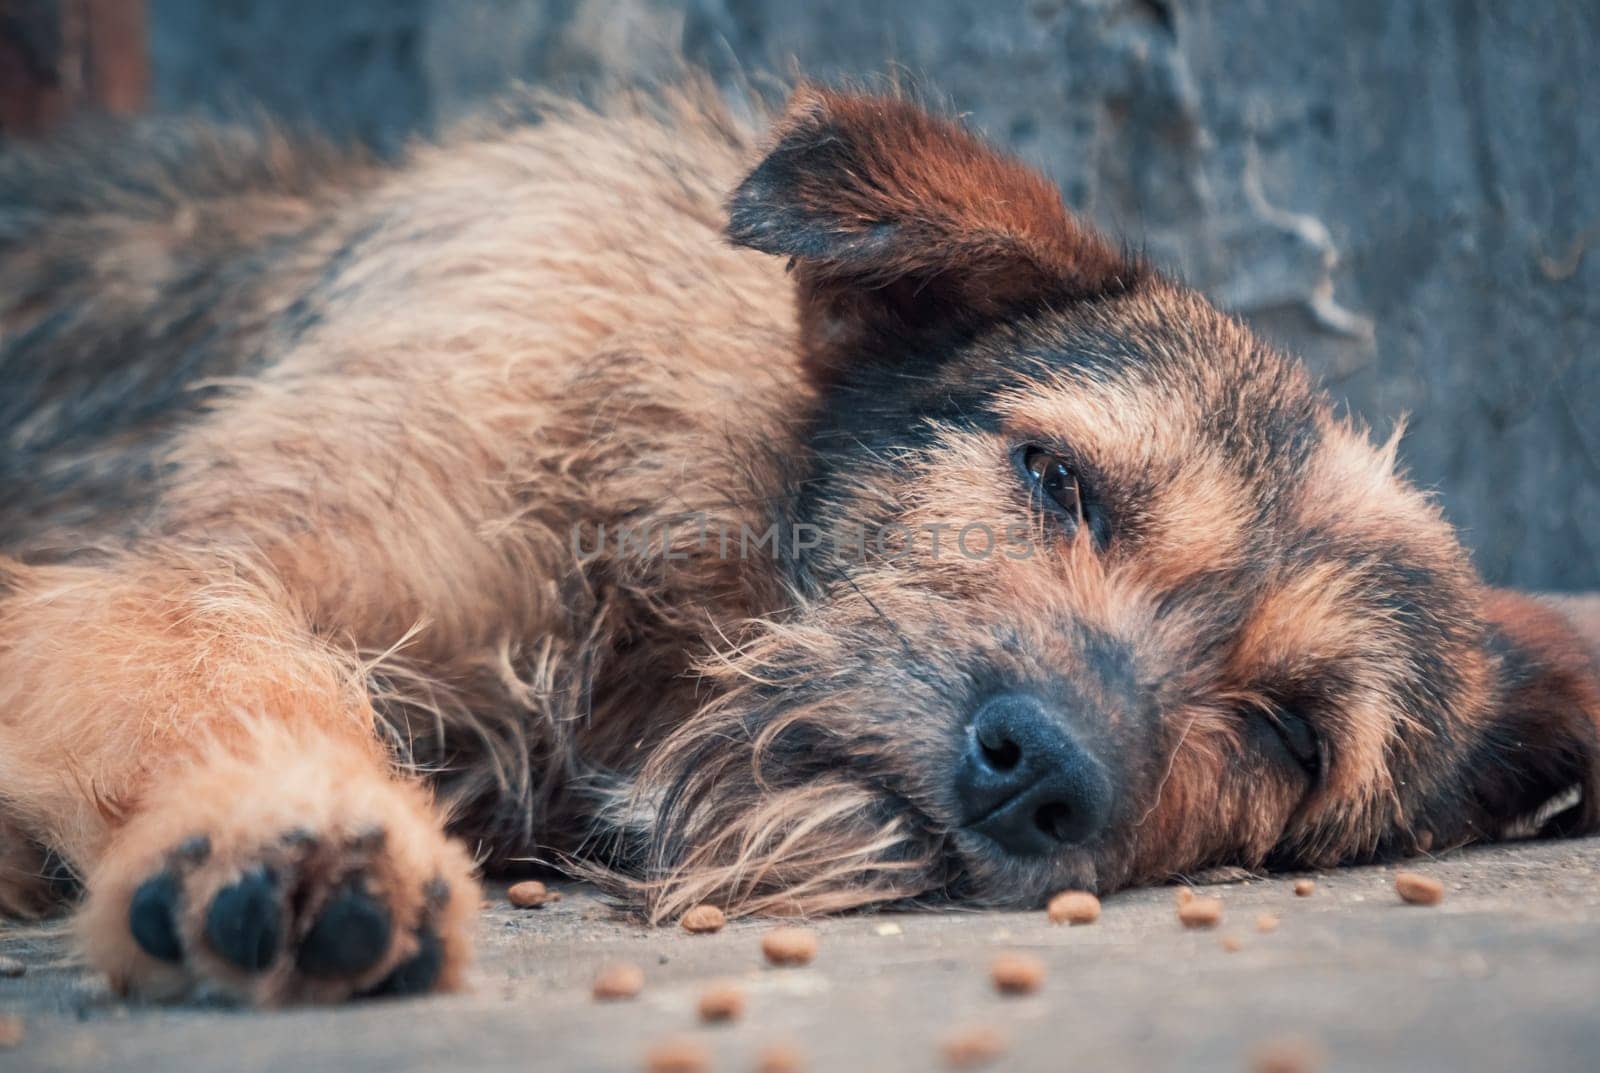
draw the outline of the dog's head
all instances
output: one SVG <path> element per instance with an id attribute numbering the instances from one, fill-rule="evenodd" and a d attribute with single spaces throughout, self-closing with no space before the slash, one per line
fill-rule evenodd
<path id="1" fill-rule="evenodd" d="M 770 150 L 730 198 L 732 241 L 791 259 L 805 361 L 822 397 L 783 519 L 795 605 L 722 657 L 723 698 L 666 743 L 645 775 L 662 796 L 653 867 L 660 915 L 707 896 L 757 909 L 815 911 L 892 897 L 946 895 L 993 904 L 1033 904 L 1062 887 L 1108 890 L 1212 865 L 1321 865 L 1415 852 L 1503 834 L 1575 786 L 1581 796 L 1559 823 L 1593 827 L 1600 698 L 1591 657 L 1558 617 L 1528 599 L 1485 589 L 1436 506 L 1395 472 L 1395 441 L 1376 446 L 1317 390 L 1298 363 L 1072 218 L 1047 180 L 906 101 L 801 89 L 778 124 Z"/>

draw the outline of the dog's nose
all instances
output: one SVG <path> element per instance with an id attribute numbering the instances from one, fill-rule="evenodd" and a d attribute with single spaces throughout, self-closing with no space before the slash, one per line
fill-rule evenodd
<path id="1" fill-rule="evenodd" d="M 1089 841 L 1103 829 L 1110 811 L 1111 787 L 1105 771 L 1038 698 L 1022 693 L 1004 693 L 989 698 L 976 710 L 955 775 L 956 794 L 965 820 L 962 826 L 991 838 L 1009 853 L 1019 856 L 1045 855 L 1061 846 Z"/>

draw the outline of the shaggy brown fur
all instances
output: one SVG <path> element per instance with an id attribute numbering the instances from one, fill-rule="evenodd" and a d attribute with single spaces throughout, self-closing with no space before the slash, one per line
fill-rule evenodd
<path id="1" fill-rule="evenodd" d="M 383 166 L 267 136 L 156 127 L 0 159 L 0 598 L 0 908 L 21 916 L 50 905 L 62 870 L 87 889 L 77 923 L 87 955 L 121 986 L 167 995 L 209 986 L 263 1003 L 454 986 L 463 977 L 477 895 L 471 862 L 542 856 L 589 869 L 658 920 L 706 899 L 738 912 L 809 913 L 902 899 L 1027 906 L 1068 885 L 1106 891 L 1216 864 L 1338 864 L 1499 837 L 1579 790 L 1553 829 L 1595 828 L 1600 675 L 1565 618 L 1525 597 L 1485 590 L 1437 509 L 1395 474 L 1395 454 L 1338 416 L 1295 362 L 1066 214 L 1048 182 L 910 102 L 802 87 L 763 143 L 698 89 L 614 101 L 600 112 L 544 101 Z M 1093 771 L 1094 824 L 1070 834 L 1037 818 L 1051 852 L 1008 852 L 951 786 L 980 708 L 997 695 L 1026 697 Z"/>

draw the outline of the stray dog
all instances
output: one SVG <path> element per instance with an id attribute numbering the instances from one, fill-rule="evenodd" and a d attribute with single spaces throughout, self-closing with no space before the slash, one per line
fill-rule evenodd
<path id="1" fill-rule="evenodd" d="M 908 100 L 801 86 L 760 138 L 701 88 L 581 105 L 531 101 L 388 165 L 262 133 L 161 127 L 8 155 L 0 165 L 0 808 L 0 906 L 15 916 L 45 912 L 75 880 L 82 948 L 117 987 L 155 996 L 216 989 L 259 1004 L 450 988 L 461 982 L 479 897 L 474 868 L 532 856 L 588 871 L 658 922 L 707 901 L 736 913 L 809 914 L 897 900 L 1027 907 L 1066 887 L 1106 892 L 1209 866 L 1323 866 L 1411 854 L 1519 832 L 1596 829 L 1600 673 L 1570 622 L 1533 598 L 1485 588 L 1435 505 L 1396 474 L 1395 450 L 1339 416 L 1299 364 L 1066 212 L 1048 181 Z"/>

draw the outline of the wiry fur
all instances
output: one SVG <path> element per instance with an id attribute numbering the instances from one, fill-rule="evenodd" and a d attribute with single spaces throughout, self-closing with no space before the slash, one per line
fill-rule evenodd
<path id="1" fill-rule="evenodd" d="M 1591 655 L 1561 617 L 1523 597 L 1484 590 L 1437 510 L 1395 474 L 1394 452 L 1340 419 L 1295 363 L 1069 216 L 1048 182 L 910 102 L 803 87 L 763 141 L 700 88 L 616 99 L 599 111 L 539 99 L 384 167 L 267 135 L 140 132 L 0 159 L 0 641 L 0 909 L 25 914 L 47 902 L 46 854 L 64 858 L 88 886 L 79 928 L 91 958 L 121 982 L 157 993 L 210 985 L 263 1002 L 358 995 L 439 958 L 427 987 L 460 980 L 475 892 L 458 835 L 481 861 L 556 859 L 598 876 L 658 921 L 708 899 L 737 912 L 814 913 L 907 898 L 1027 905 L 1066 885 L 1108 890 L 1214 864 L 1337 863 L 1500 836 L 1574 784 L 1583 790 L 1560 830 L 1592 829 L 1599 694 Z M 1112 773 L 1116 797 L 1105 832 L 1041 858 L 1009 857 L 968 827 L 948 782 L 972 710 L 997 689 L 1036 693 Z M 1031 555 L 850 554 L 790 539 L 791 526 L 959 528 L 1015 525 Z M 206 909 L 240 877 L 262 874 L 290 890 L 268 968 L 246 972 L 217 952 Z M 320 913 L 350 887 L 384 907 L 388 939 L 358 970 L 319 976 L 304 961 Z M 1050 514 L 1012 462 L 1028 443 L 1068 456 L 1091 500 L 1075 520 Z M 175 962 L 129 934 L 134 894 L 150 875 L 173 876 Z M 1286 760 L 1271 725 L 1292 707 L 1317 728 L 1323 764 L 1312 777 Z M 741 556 L 740 535 L 774 527 L 775 543 Z"/>

